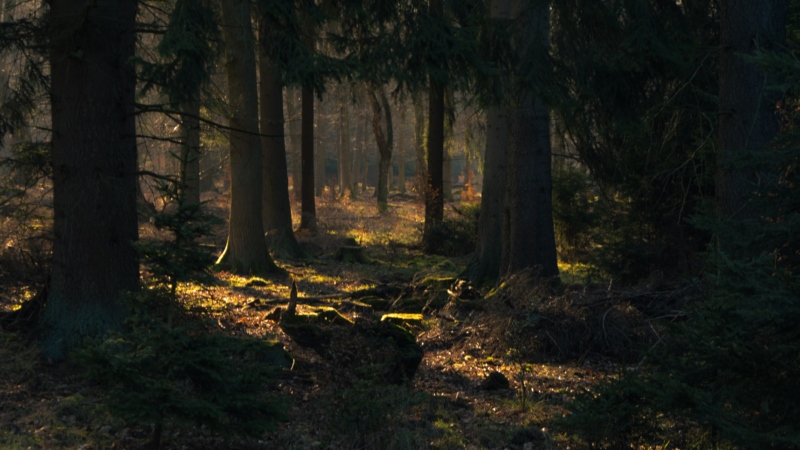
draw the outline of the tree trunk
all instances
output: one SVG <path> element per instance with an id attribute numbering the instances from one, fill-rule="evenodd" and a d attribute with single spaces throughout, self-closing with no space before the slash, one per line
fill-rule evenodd
<path id="1" fill-rule="evenodd" d="M 366 129 L 366 124 L 364 120 L 362 120 L 362 113 L 363 109 L 361 105 L 357 103 L 356 126 L 356 150 L 354 160 L 354 182 L 355 190 L 352 195 L 356 196 L 363 190 L 363 186 L 365 182 L 363 171 L 364 161 L 364 152 Z"/>
<path id="2" fill-rule="evenodd" d="M 301 201 L 302 181 L 301 147 L 300 142 L 301 138 L 300 125 L 301 120 L 298 113 L 296 104 L 299 97 L 299 91 L 295 88 L 286 88 L 286 94 L 287 100 L 286 100 L 288 119 L 289 141 L 289 145 L 292 163 L 292 193 L 295 201 Z"/>
<path id="3" fill-rule="evenodd" d="M 105 1 L 88 8 L 83 3 L 66 0 L 52 0 L 49 13 L 52 134 L 53 200 L 54 211 L 52 264 L 48 292 L 40 322 L 44 358 L 61 359 L 85 337 L 99 337 L 122 326 L 127 310 L 122 298 L 124 293 L 137 291 L 139 282 L 138 256 L 132 244 L 138 239 L 136 200 L 137 164 L 134 109 L 136 80 L 130 59 L 134 57 L 136 0 Z"/>
<path id="4" fill-rule="evenodd" d="M 340 196 L 344 197 L 348 191 L 352 196 L 353 190 L 351 152 L 350 119 L 348 106 L 346 102 L 342 102 L 340 109 L 340 130 L 339 167 Z"/>
<path id="5" fill-rule="evenodd" d="M 720 6 L 721 31 L 720 36 L 722 49 L 719 66 L 720 91 L 719 96 L 719 145 L 717 160 L 716 190 L 719 213 L 724 217 L 742 219 L 756 219 L 760 214 L 753 205 L 747 202 L 759 178 L 755 170 L 735 167 L 736 163 L 741 163 L 768 149 L 779 130 L 779 123 L 775 108 L 781 97 L 780 92 L 770 89 L 775 79 L 755 64 L 745 60 L 745 56 L 752 56 L 757 49 L 772 51 L 784 51 L 786 38 L 787 0 L 722 0 Z"/>
<path id="6" fill-rule="evenodd" d="M 398 187 L 401 194 L 406 194 L 405 160 L 405 133 L 401 122 L 398 126 L 398 147 L 397 151 L 398 173 Z"/>
<path id="7" fill-rule="evenodd" d="M 376 188 L 376 196 L 378 205 L 378 209 L 381 213 L 388 208 L 388 174 L 391 167 L 391 158 L 393 142 L 393 135 L 391 111 L 385 92 L 380 87 L 380 102 L 375 93 L 377 88 L 369 86 L 368 91 L 369 100 L 373 111 L 373 116 L 372 125 L 379 153 L 378 182 Z M 382 123 L 384 118 L 386 123 L 385 132 Z"/>
<path id="8" fill-rule="evenodd" d="M 200 105 L 198 101 L 194 101 L 185 105 L 183 109 L 185 113 L 181 117 L 181 142 L 180 179 L 183 191 L 183 201 L 187 204 L 196 204 L 200 203 L 200 124 L 199 120 L 200 112 Z"/>
<path id="9" fill-rule="evenodd" d="M 552 214 L 552 190 L 549 110 L 540 97 L 536 97 L 530 92 L 521 92 L 517 102 L 508 109 L 510 150 L 506 174 L 507 181 L 503 231 L 503 248 L 501 275 L 507 276 L 526 269 L 533 270 L 536 277 L 553 278 L 558 276 L 556 250 Z M 524 55 L 528 52 L 538 55 L 547 51 L 549 16 L 547 4 L 526 8 L 517 4 L 514 10 L 523 12 L 517 20 L 518 46 L 517 51 Z M 547 70 L 543 62 L 537 67 Z M 526 0 L 516 0 L 521 4 Z"/>
<path id="10" fill-rule="evenodd" d="M 301 146 L 302 182 L 301 229 L 315 231 L 317 226 L 316 221 L 315 199 L 314 160 L 314 94 L 312 86 L 303 86 L 302 91 L 302 141 Z"/>
<path id="11" fill-rule="evenodd" d="M 327 126 L 328 122 L 328 118 L 326 114 L 327 110 L 327 100 L 325 97 L 320 103 L 317 109 L 317 114 L 315 114 L 316 126 L 316 132 L 315 161 L 315 170 L 314 174 L 315 180 L 315 192 L 316 196 L 321 196 L 326 186 L 326 167 L 327 137 L 328 131 Z"/>
<path id="12" fill-rule="evenodd" d="M 445 122 L 445 139 L 442 175 L 443 185 L 443 200 L 447 202 L 451 202 L 454 200 L 452 192 L 453 187 L 452 176 L 452 163 L 453 159 L 455 142 L 453 130 L 454 126 L 450 117 Z M 451 117 L 452 109 L 446 114 Z"/>
<path id="13" fill-rule="evenodd" d="M 238 273 L 258 273 L 278 270 L 267 251 L 264 235 L 262 212 L 262 154 L 258 123 L 258 96 L 256 74 L 256 51 L 251 22 L 249 0 L 222 0 L 223 27 L 226 55 L 225 69 L 228 81 L 228 94 L 230 154 L 230 214 L 228 242 L 216 265 Z"/>
<path id="14" fill-rule="evenodd" d="M 427 175 L 426 150 L 424 136 L 425 122 L 424 111 L 424 107 L 421 97 L 414 102 L 415 122 L 415 153 L 416 157 L 415 182 L 417 193 L 422 199 L 426 199 Z"/>
<path id="15" fill-rule="evenodd" d="M 260 63 L 261 140 L 263 155 L 263 221 L 267 245 L 274 254 L 292 258 L 302 258 L 304 254 L 295 238 L 292 226 L 291 207 L 289 198 L 286 153 L 284 133 L 283 94 L 282 76 L 280 66 L 271 63 L 264 40 L 271 24 L 266 13 L 262 10 L 261 30 L 262 34 L 259 47 Z"/>
<path id="16" fill-rule="evenodd" d="M 426 190 L 426 199 L 424 233 L 424 245 L 427 251 L 432 251 L 437 243 L 433 241 L 432 231 L 435 226 L 443 220 L 443 178 L 444 124 L 444 86 L 432 79 L 430 81 L 428 143 L 427 141 L 428 159 L 428 180 Z"/>

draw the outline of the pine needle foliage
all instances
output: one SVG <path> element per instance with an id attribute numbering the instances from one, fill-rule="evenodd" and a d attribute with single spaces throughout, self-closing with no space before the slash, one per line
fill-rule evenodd
<path id="1" fill-rule="evenodd" d="M 617 448 L 622 445 L 659 445 L 668 441 L 679 447 L 800 449 L 800 386 L 797 382 L 800 376 L 800 291 L 800 203 L 797 189 L 800 184 L 800 117 L 797 112 L 797 85 L 792 85 L 784 122 L 784 133 L 773 148 L 757 157 L 743 158 L 735 164 L 757 170 L 761 183 L 753 188 L 752 202 L 761 213 L 758 218 L 745 221 L 699 215 L 692 223 L 714 233 L 716 243 L 707 255 L 711 271 L 706 298 L 688 312 L 688 320 L 674 327 L 664 345 L 652 350 L 641 369 L 626 372 L 617 380 L 609 381 L 579 399 L 572 407 L 573 414 L 567 421 L 585 439 L 602 447 Z M 788 69 L 797 63 L 793 57 L 761 54 L 754 61 L 768 67 Z"/>
<path id="2" fill-rule="evenodd" d="M 197 325 L 174 326 L 152 312 L 163 306 L 163 298 L 151 291 L 131 300 L 132 313 L 124 333 L 115 333 L 103 341 L 91 343 L 77 353 L 74 361 L 84 369 L 87 378 L 107 388 L 105 402 L 110 412 L 132 425 L 155 425 L 154 443 L 160 442 L 160 431 L 165 424 L 180 427 L 197 426 L 225 436 L 259 436 L 285 417 L 285 405 L 269 390 L 277 367 L 273 364 L 275 354 L 284 352 L 279 344 L 255 338 L 241 338 L 205 332 Z"/>

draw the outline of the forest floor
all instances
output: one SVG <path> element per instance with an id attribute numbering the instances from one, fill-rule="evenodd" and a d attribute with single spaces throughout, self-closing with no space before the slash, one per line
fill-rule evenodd
<path id="1" fill-rule="evenodd" d="M 423 286 L 424 280 L 456 278 L 469 261 L 468 249 L 452 257 L 424 255 L 419 247 L 423 214 L 422 206 L 411 197 L 393 195 L 388 212 L 378 214 L 374 199 L 366 195 L 361 201 L 323 196 L 318 205 L 319 233 L 298 233 L 298 241 L 315 258 L 298 261 L 277 259 L 290 276 L 275 278 L 242 277 L 223 272 L 216 273 L 217 285 L 186 284 L 180 293 L 185 302 L 201 306 L 226 334 L 260 336 L 280 340 L 294 359 L 293 367 L 282 374 L 275 392 L 290 402 L 288 419 L 260 439 L 222 439 L 190 427 L 166 427 L 163 446 L 168 449 L 522 449 L 583 448 L 583 443 L 557 424 L 573 397 L 608 376 L 615 376 L 622 364 L 636 363 L 631 357 L 639 348 L 659 342 L 659 322 L 679 316 L 675 305 L 686 293 L 685 288 L 651 283 L 616 291 L 607 283 L 588 283 L 570 266 L 562 266 L 564 286 L 556 292 L 513 280 L 490 293 L 483 287 L 481 298 L 459 303 L 445 291 L 450 286 Z M 126 425 L 103 408 L 101 389 L 87 383 L 69 363 L 53 364 L 40 360 L 35 346 L 12 333 L 0 330 L 0 449 L 143 449 L 151 430 Z M 425 353 L 413 380 L 400 386 L 368 382 L 358 376 L 358 354 L 347 350 L 348 342 L 331 342 L 334 351 L 325 357 L 294 343 L 269 316 L 276 307 L 285 307 L 292 279 L 297 282 L 299 297 L 346 296 L 354 292 L 392 287 L 391 304 L 411 312 L 419 299 L 424 320 L 407 322 Z M 5 310 L 15 309 L 21 300 L 31 297 L 38 287 L 5 273 L 0 302 Z M 364 248 L 368 263 L 336 261 L 335 253 L 350 237 Z M 335 298 L 324 300 L 350 319 L 383 314 Z M 486 381 L 496 371 L 509 381 L 507 388 Z M 218 251 L 224 247 L 225 230 L 221 225 L 214 238 Z M 220 217 L 226 215 L 220 199 L 210 205 Z M 443 300 L 434 308 L 432 299 Z"/>

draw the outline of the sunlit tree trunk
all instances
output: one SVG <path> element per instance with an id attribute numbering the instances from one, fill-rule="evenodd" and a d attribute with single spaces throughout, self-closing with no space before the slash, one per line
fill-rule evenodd
<path id="1" fill-rule="evenodd" d="M 721 33 L 721 49 L 719 68 L 720 91 L 719 96 L 719 143 L 717 155 L 718 167 L 716 179 L 716 190 L 719 212 L 723 217 L 743 219 L 758 218 L 759 212 L 747 201 L 759 179 L 755 169 L 735 168 L 736 164 L 767 150 L 780 129 L 775 107 L 782 95 L 771 87 L 776 81 L 764 69 L 744 59 L 754 54 L 757 49 L 772 51 L 785 51 L 787 8 L 787 0 L 721 0 L 720 5 Z"/>
<path id="2" fill-rule="evenodd" d="M 284 132 L 283 89 L 281 69 L 278 65 L 271 62 L 265 42 L 269 33 L 270 24 L 266 12 L 262 10 L 261 30 L 262 34 L 259 47 L 260 75 L 261 133 L 263 172 L 263 212 L 264 230 L 268 247 L 274 254 L 296 258 L 304 257 L 303 253 L 295 238 L 292 226 L 291 207 L 289 197 L 286 152 Z"/>
<path id="3" fill-rule="evenodd" d="M 53 172 L 53 251 L 49 285 L 40 325 L 44 358 L 62 359 L 70 349 L 81 344 L 84 337 L 101 337 L 110 330 L 121 328 L 127 309 L 122 299 L 124 293 L 137 291 L 139 282 L 138 256 L 132 244 L 138 239 L 136 202 L 137 162 L 134 109 L 136 83 L 134 69 L 130 62 L 134 55 L 136 0 L 103 1 L 88 9 L 81 1 L 52 0 L 49 9 L 52 136 L 51 149 Z"/>
<path id="4" fill-rule="evenodd" d="M 258 122 L 258 96 L 256 74 L 256 51 L 250 16 L 250 3 L 246 0 L 221 0 L 226 58 L 225 69 L 228 81 L 228 92 L 230 155 L 230 216 L 227 246 L 217 261 L 218 266 L 240 273 L 253 273 L 278 270 L 267 251 L 264 235 L 262 212 L 262 154 Z"/>
<path id="5" fill-rule="evenodd" d="M 379 153 L 378 172 L 378 182 L 376 188 L 376 195 L 379 211 L 385 211 L 388 206 L 388 174 L 391 169 L 391 158 L 393 142 L 393 134 L 391 110 L 385 93 L 382 88 L 368 87 L 368 94 L 369 99 L 373 112 L 372 125 Z M 380 100 L 377 96 L 376 91 L 380 92 Z M 381 124 L 385 122 L 385 127 Z"/>

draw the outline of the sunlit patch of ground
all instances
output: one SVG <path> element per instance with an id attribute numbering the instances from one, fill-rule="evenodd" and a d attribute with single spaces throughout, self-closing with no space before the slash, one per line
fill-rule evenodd
<path id="1" fill-rule="evenodd" d="M 469 259 L 422 255 L 420 247 L 423 205 L 403 198 L 390 197 L 388 212 L 379 213 L 374 198 L 365 192 L 360 199 L 337 199 L 326 192 L 318 205 L 319 231 L 297 234 L 302 246 L 313 251 L 308 260 L 277 260 L 289 275 L 284 277 L 243 276 L 218 271 L 215 285 L 183 283 L 178 294 L 190 310 L 204 313 L 223 332 L 280 339 L 295 359 L 294 367 L 280 379 L 279 391 L 291 400 L 290 419 L 260 440 L 222 441 L 208 436 L 203 430 L 170 430 L 165 437 L 167 449 L 213 448 L 218 449 L 473 449 L 574 448 L 575 443 L 552 427 L 552 421 L 565 413 L 565 404 L 580 390 L 588 388 L 609 369 L 601 363 L 559 364 L 526 361 L 488 344 L 478 313 L 454 318 L 426 315 L 421 324 L 412 325 L 426 354 L 413 381 L 409 386 L 374 385 L 357 380 L 345 367 L 291 341 L 270 315 L 276 307 L 286 308 L 292 281 L 297 282 L 299 298 L 339 296 L 388 284 L 402 286 L 418 282 L 426 276 L 443 272 L 451 276 L 463 269 Z M 0 333 L 0 448 L 141 449 L 150 430 L 126 427 L 101 410 L 97 392 L 80 380 L 69 367 L 48 365 L 37 358 L 34 346 Z M 370 263 L 362 264 L 335 261 L 335 252 L 350 237 L 363 247 Z M 510 383 L 508 389 L 486 390 L 484 383 L 492 372 L 502 373 Z M 225 225 L 218 226 L 214 237 L 208 240 L 220 253 L 225 243 Z M 210 199 L 208 207 L 224 218 L 226 213 L 222 197 Z M 583 268 L 562 266 L 562 270 L 581 280 Z M 351 320 L 362 312 L 342 307 L 342 313 Z M 20 289 L 13 294 L 17 299 L 32 295 L 32 290 Z M 154 231 L 144 224 L 143 235 L 152 236 Z M 342 348 L 345 359 L 354 357 Z"/>

